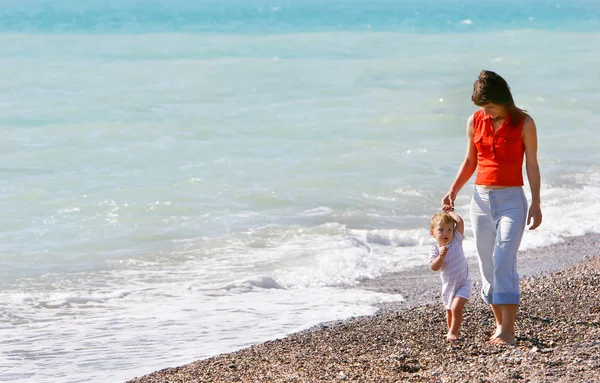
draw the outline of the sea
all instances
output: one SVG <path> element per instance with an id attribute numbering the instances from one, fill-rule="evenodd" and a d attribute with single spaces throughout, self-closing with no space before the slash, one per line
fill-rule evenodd
<path id="1" fill-rule="evenodd" d="M 470 100 L 473 83 L 482 69 L 495 70 L 509 82 L 517 105 L 533 115 L 538 131 L 544 222 L 538 230 L 526 232 L 521 249 L 552 246 L 567 237 L 600 232 L 600 6 L 597 0 L 369 0 L 0 0 L 0 382 L 116 382 L 282 337 L 326 322 L 373 314 L 384 303 L 401 301 L 403 296 L 360 289 L 363 281 L 426 263 L 431 241 L 428 226 L 466 153 L 465 122 L 477 108 Z M 468 207 L 473 186 L 472 179 L 457 196 L 456 211 L 466 218 L 466 256 L 475 257 Z"/>

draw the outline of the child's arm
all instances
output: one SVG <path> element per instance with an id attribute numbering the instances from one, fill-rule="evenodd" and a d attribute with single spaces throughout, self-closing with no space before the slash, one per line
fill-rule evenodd
<path id="1" fill-rule="evenodd" d="M 449 249 L 445 246 L 439 248 L 439 255 L 430 262 L 430 266 L 431 270 L 436 271 L 437 271 L 442 267 L 444 260 L 445 257 Z"/>
<path id="2" fill-rule="evenodd" d="M 447 211 L 447 212 L 452 218 L 455 222 L 456 226 L 455 225 L 455 230 L 459 232 L 463 235 L 464 235 L 464 222 L 462 218 L 456 212 L 452 211 Z"/>

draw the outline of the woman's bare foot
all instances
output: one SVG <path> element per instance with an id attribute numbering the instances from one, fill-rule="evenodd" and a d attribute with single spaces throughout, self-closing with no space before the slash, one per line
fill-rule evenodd
<path id="1" fill-rule="evenodd" d="M 491 335 L 491 338 L 495 338 L 499 337 L 499 336 L 501 333 L 501 326 L 497 325 L 496 331 Z"/>
<path id="2" fill-rule="evenodd" d="M 446 340 L 449 342 L 452 342 L 457 340 L 458 338 L 458 336 L 449 332 L 446 336 Z"/>
<path id="3" fill-rule="evenodd" d="M 489 342 L 493 344 L 500 345 L 514 345 L 516 344 L 516 340 L 514 334 L 505 334 L 501 333 L 499 334 L 495 335 L 490 338 Z"/>

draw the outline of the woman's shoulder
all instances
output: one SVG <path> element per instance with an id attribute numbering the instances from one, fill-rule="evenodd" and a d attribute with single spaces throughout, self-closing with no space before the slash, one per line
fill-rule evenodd
<path id="1" fill-rule="evenodd" d="M 485 112 L 481 109 L 479 109 L 471 115 L 467 121 L 467 125 L 471 127 L 481 125 L 485 117 Z"/>
<path id="2" fill-rule="evenodd" d="M 468 118 L 467 123 L 467 136 L 472 137 L 477 131 L 481 131 L 482 122 L 485 115 L 483 110 L 479 110 L 475 112 Z"/>
<path id="3" fill-rule="evenodd" d="M 530 115 L 526 113 L 523 120 L 524 125 L 530 124 L 528 125 L 535 124 L 534 120 Z"/>
<path id="4" fill-rule="evenodd" d="M 535 122 L 533 118 L 528 114 L 525 114 L 522 124 L 522 130 L 523 132 L 528 131 L 535 130 L 536 128 Z"/>
<path id="5" fill-rule="evenodd" d="M 478 120 L 482 119 L 485 115 L 485 113 L 483 109 L 479 109 L 471 115 L 470 119 L 474 120 Z"/>
<path id="6" fill-rule="evenodd" d="M 514 112 L 511 112 L 510 117 L 511 120 L 514 125 L 514 126 L 521 127 L 525 125 L 529 125 L 533 123 L 533 119 L 526 111 L 518 109 Z"/>

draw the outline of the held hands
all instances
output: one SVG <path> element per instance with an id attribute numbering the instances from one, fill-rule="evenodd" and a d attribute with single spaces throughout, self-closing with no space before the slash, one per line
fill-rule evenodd
<path id="1" fill-rule="evenodd" d="M 527 221 L 528 226 L 531 222 L 532 223 L 530 227 L 529 226 L 529 230 L 534 230 L 541 225 L 542 221 L 542 215 L 541 208 L 539 203 L 532 203 L 531 207 L 530 205 Z"/>
<path id="2" fill-rule="evenodd" d="M 450 191 L 443 197 L 442 202 L 442 210 L 446 212 L 455 210 L 454 209 L 454 202 L 456 198 L 456 193 Z"/>

